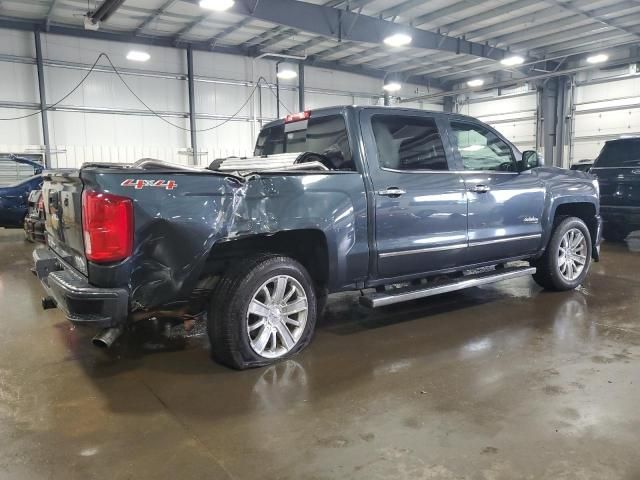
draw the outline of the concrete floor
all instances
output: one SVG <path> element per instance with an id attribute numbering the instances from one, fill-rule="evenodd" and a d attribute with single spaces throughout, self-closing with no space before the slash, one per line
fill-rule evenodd
<path id="1" fill-rule="evenodd" d="M 604 246 L 602 263 L 594 265 L 587 284 L 577 292 L 545 293 L 527 278 L 372 312 L 357 307 L 353 295 L 332 299 L 312 345 L 297 358 L 269 368 L 240 372 L 226 369 L 210 361 L 206 335 L 194 335 L 183 350 L 153 352 L 150 348 L 133 348 L 111 357 L 89 345 L 90 333 L 72 328 L 58 310 L 40 310 L 41 287 L 29 271 L 31 246 L 23 242 L 19 232 L 0 231 L 0 479 L 228 479 L 424 478 L 429 479 L 640 479 L 640 257 L 621 246 Z"/>

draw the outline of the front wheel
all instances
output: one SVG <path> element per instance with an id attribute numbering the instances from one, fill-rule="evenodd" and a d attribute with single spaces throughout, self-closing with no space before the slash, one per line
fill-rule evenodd
<path id="1" fill-rule="evenodd" d="M 313 282 L 305 268 L 298 262 L 288 257 L 275 255 L 258 255 L 242 261 L 222 278 L 213 296 L 208 314 L 208 331 L 214 358 L 221 363 L 237 369 L 266 365 L 295 354 L 308 345 L 314 332 L 317 314 L 317 300 Z"/>
<path id="2" fill-rule="evenodd" d="M 592 256 L 592 245 L 590 233 L 585 223 L 577 217 L 568 217 L 556 225 L 548 245 L 542 257 L 532 264 L 538 269 L 533 277 L 536 282 L 546 289 L 560 291 L 570 290 L 575 288 L 583 282 L 588 272 Z"/>

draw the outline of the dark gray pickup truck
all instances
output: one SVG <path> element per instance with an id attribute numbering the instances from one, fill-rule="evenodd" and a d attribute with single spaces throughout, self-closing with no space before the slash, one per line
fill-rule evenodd
<path id="1" fill-rule="evenodd" d="M 61 307 L 70 321 L 102 328 L 93 343 L 108 347 L 129 324 L 151 318 L 177 323 L 206 316 L 214 358 L 236 369 L 262 365 L 297 353 L 309 343 L 328 293 L 361 289 L 361 304 L 372 308 L 531 274 L 545 289 L 572 290 L 584 280 L 593 257 L 597 261 L 600 230 L 598 182 L 588 174 L 538 166 L 536 152 L 521 152 L 491 127 L 466 116 L 408 109 L 352 106 L 313 110 L 270 123 L 259 134 L 254 157 L 221 159 L 205 169 L 182 167 L 146 159 L 132 165 L 86 164 L 79 170 L 46 172 L 43 190 L 47 215 L 48 247 L 34 251 L 35 271 L 48 293 L 43 305 Z"/>

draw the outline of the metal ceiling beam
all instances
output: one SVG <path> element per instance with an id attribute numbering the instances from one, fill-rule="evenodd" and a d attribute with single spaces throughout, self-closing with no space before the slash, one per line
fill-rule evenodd
<path id="1" fill-rule="evenodd" d="M 403 14 L 412 8 L 425 4 L 424 0 L 406 0 L 400 4 L 386 9 L 380 12 L 379 15 L 380 18 L 392 18 Z"/>
<path id="2" fill-rule="evenodd" d="M 583 10 L 569 2 L 564 2 L 557 0 L 545 0 L 545 1 L 583 17 L 592 20 L 608 27 L 613 28 L 640 38 L 640 34 L 638 32 L 603 18 L 600 16 Z"/>
<path id="3" fill-rule="evenodd" d="M 245 18 L 245 19 L 224 29 L 215 35 L 209 38 L 206 42 L 210 44 L 213 49 L 219 41 L 235 31 L 240 28 L 250 23 L 253 20 L 249 18 Z"/>
<path id="4" fill-rule="evenodd" d="M 556 44 L 545 48 L 544 51 L 555 55 L 571 49 L 589 45 L 591 50 L 596 49 L 592 44 L 608 41 L 623 42 L 633 41 L 636 37 L 622 32 L 609 30 L 611 31 L 599 33 L 592 35 L 584 35 L 574 39 Z"/>
<path id="5" fill-rule="evenodd" d="M 597 50 L 611 49 L 638 45 L 638 41 L 633 37 L 620 33 L 620 36 L 613 38 L 610 35 L 605 38 L 596 38 L 600 35 L 593 37 L 588 37 L 588 46 L 586 50 L 584 47 L 584 41 L 581 41 L 578 45 L 574 45 L 573 42 L 559 46 L 554 49 L 550 49 L 547 53 L 555 56 L 569 56 L 582 55 L 593 52 Z"/>
<path id="6" fill-rule="evenodd" d="M 534 20 L 537 25 L 520 23 L 520 31 L 496 37 L 489 39 L 490 43 L 495 44 L 509 44 L 513 45 L 522 42 L 541 37 L 550 33 L 561 31 L 567 31 L 574 26 L 585 26 L 585 22 L 589 22 L 593 29 L 602 28 L 601 25 L 594 24 L 592 19 L 581 16 L 577 16 L 568 11 L 563 18 L 549 22 L 539 24 L 540 16 L 534 16 Z M 616 4 L 611 6 L 594 10 L 593 13 L 599 16 L 611 16 L 618 17 L 628 15 L 626 9 L 622 9 Z M 637 4 L 633 7 L 640 10 L 640 4 Z"/>
<path id="7" fill-rule="evenodd" d="M 157 18 L 166 12 L 166 10 L 172 6 L 177 0 L 168 0 L 161 6 L 152 14 L 148 17 L 135 29 L 134 34 L 138 34 L 149 25 Z"/>
<path id="8" fill-rule="evenodd" d="M 173 38 L 168 38 L 136 35 L 110 31 L 103 29 L 94 31 L 81 28 L 56 25 L 50 25 L 50 33 L 80 38 L 85 38 L 172 48 L 177 48 Z M 302 62 L 307 65 L 333 70 L 379 78 L 384 78 L 386 72 L 369 68 L 356 66 L 352 67 L 338 62 L 325 61 L 311 57 Z M 44 22 L 32 22 L 17 18 L 1 18 L 0 23 L 0 28 L 13 30 L 34 31 L 44 29 Z M 239 46 L 232 46 L 222 45 L 216 47 L 216 52 L 244 56 L 252 56 L 256 53 L 253 49 L 249 49 Z M 202 51 L 211 52 L 210 44 L 206 42 L 190 42 L 186 45 L 191 46 L 194 51 Z M 412 83 L 434 87 L 441 86 L 437 81 L 417 77 L 410 79 Z"/>
<path id="9" fill-rule="evenodd" d="M 293 0 L 270 0 L 266 2 L 251 0 L 237 0 L 229 12 L 277 24 L 286 27 L 332 38 L 381 45 L 386 36 L 398 30 L 399 26 L 392 22 L 340 9 Z M 402 29 L 412 35 L 412 48 L 447 51 L 500 60 L 508 53 L 503 49 L 489 48 L 485 45 L 403 25 Z"/>
<path id="10" fill-rule="evenodd" d="M 124 2 L 126 0 L 105 0 L 89 17 L 94 24 L 100 22 L 106 22 L 118 9 Z"/>
<path id="11" fill-rule="evenodd" d="M 281 34 L 276 42 L 267 44 L 261 42 L 263 39 L 268 38 L 268 42 L 271 42 L 273 35 L 268 35 L 269 31 L 265 33 L 251 38 L 244 43 L 255 45 L 256 43 L 260 43 L 259 48 L 263 49 L 297 34 L 302 33 L 298 30 L 292 29 L 288 29 L 284 27 L 278 27 L 269 32 L 277 34 Z M 334 8 L 340 7 L 342 4 L 347 3 L 350 9 L 357 8 L 361 8 L 375 0 L 354 0 L 350 1 L 346 0 L 331 0 L 323 4 L 323 7 Z"/>
<path id="12" fill-rule="evenodd" d="M 50 18 L 53 12 L 56 7 L 59 0 L 52 0 L 50 4 L 44 20 L 45 24 L 45 29 L 48 29 L 48 27 L 50 23 Z"/>
<path id="13" fill-rule="evenodd" d="M 483 0 L 462 0 L 448 6 L 414 18 L 412 22 L 415 25 L 423 25 L 432 22 L 432 21 L 463 10 L 484 5 L 487 3 Z"/>
<path id="14" fill-rule="evenodd" d="M 520 44 L 513 45 L 514 49 L 525 48 L 538 51 L 543 50 L 552 45 L 558 44 L 572 40 L 577 40 L 587 35 L 594 35 L 606 33 L 612 36 L 615 35 L 626 34 L 610 28 L 611 27 L 598 26 L 591 24 L 585 26 L 579 27 L 556 33 L 547 35 L 542 37 L 525 41 Z"/>
<path id="15" fill-rule="evenodd" d="M 541 60 L 526 63 L 522 66 L 529 66 L 533 67 L 546 61 L 556 61 L 569 56 L 573 56 L 584 55 L 600 49 L 609 48 L 618 48 L 637 44 L 637 40 L 629 40 L 630 37 L 621 33 L 620 35 L 625 37 L 625 40 L 621 39 L 603 40 L 599 42 L 595 40 L 595 44 L 585 48 L 585 41 L 588 42 L 593 37 L 580 38 L 575 41 L 581 48 L 575 48 L 565 49 L 563 43 L 563 48 L 554 52 L 550 52 Z M 442 73 L 439 77 L 443 82 L 445 78 L 452 78 L 456 77 L 463 78 L 462 74 L 473 72 L 480 72 L 475 75 L 482 75 L 491 73 L 500 69 L 494 64 L 485 64 L 483 65 L 472 66 L 468 68 L 460 68 L 447 72 Z"/>
<path id="16" fill-rule="evenodd" d="M 541 5 L 541 9 L 545 8 L 543 4 L 537 4 L 528 0 L 519 0 L 486 11 L 442 26 L 442 29 L 449 32 L 454 32 L 452 31 L 463 33 L 468 31 L 468 27 L 473 27 L 488 20 L 500 21 L 500 17 L 511 13 L 520 9 L 530 7 L 533 5 Z"/>
<path id="17" fill-rule="evenodd" d="M 534 12 L 508 19 L 486 27 L 476 29 L 472 29 L 466 33 L 467 38 L 478 41 L 491 40 L 506 32 L 527 33 L 535 34 L 537 27 L 544 27 L 545 23 L 550 19 L 556 19 L 560 16 L 565 22 L 568 14 L 550 9 Z"/>
<path id="18" fill-rule="evenodd" d="M 480 90 L 476 88 L 463 88 L 445 92 L 441 92 L 402 99 L 399 103 L 406 103 L 443 97 L 446 96 L 470 93 L 489 90 L 497 88 L 506 87 L 510 86 L 514 84 L 519 84 L 552 78 L 583 71 L 587 71 L 601 68 L 609 63 L 621 64 L 624 63 L 635 63 L 640 61 L 640 57 L 636 56 L 622 59 L 611 60 L 607 63 L 595 65 L 588 65 L 541 74 L 519 79 L 511 79 L 486 85 Z"/>
<path id="19" fill-rule="evenodd" d="M 246 25 L 255 19 L 249 17 L 236 24 L 231 26 L 219 33 L 209 39 L 208 42 L 214 44 L 220 39 L 236 30 L 236 29 Z M 182 29 L 176 34 L 176 41 L 180 41 L 183 36 L 207 19 L 209 18 L 210 14 L 199 17 Z M 338 6 L 348 1 L 346 0 L 331 0 L 324 6 L 333 7 Z M 253 44 L 253 40 L 261 36 L 257 36 L 250 39 L 244 43 Z M 366 3 L 370 2 L 373 0 L 356 0 L 353 2 Z M 281 26 L 279 31 L 283 31 Z"/>

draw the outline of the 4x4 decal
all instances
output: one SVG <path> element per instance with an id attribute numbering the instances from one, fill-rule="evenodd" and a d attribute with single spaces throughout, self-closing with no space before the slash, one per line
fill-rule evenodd
<path id="1" fill-rule="evenodd" d="M 167 190 L 172 190 L 177 188 L 177 183 L 173 180 L 162 180 L 164 179 L 156 180 L 130 179 L 125 179 L 121 184 L 121 186 L 126 187 L 133 187 L 138 190 L 148 187 L 164 188 Z"/>

